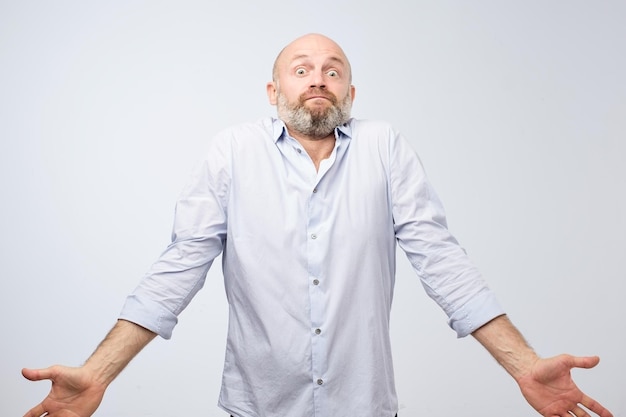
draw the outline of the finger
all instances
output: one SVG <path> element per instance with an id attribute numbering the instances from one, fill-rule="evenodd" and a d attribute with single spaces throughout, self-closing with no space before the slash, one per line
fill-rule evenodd
<path id="1" fill-rule="evenodd" d="M 32 369 L 26 368 L 22 369 L 22 375 L 27 379 L 33 381 L 37 381 L 49 379 L 53 379 L 53 367 L 41 369 Z"/>
<path id="2" fill-rule="evenodd" d="M 570 356 L 570 362 L 572 367 L 583 368 L 589 369 L 595 367 L 599 363 L 600 359 L 598 356 L 588 356 L 582 357 Z"/>
<path id="3" fill-rule="evenodd" d="M 40 417 L 46 413 L 46 412 L 42 404 L 41 403 L 34 407 L 25 414 L 24 417 Z"/>
<path id="4" fill-rule="evenodd" d="M 583 397 L 581 403 L 584 407 L 602 417 L 613 417 L 613 414 L 599 403 L 592 398 L 588 396 L 583 394 Z"/>
<path id="5" fill-rule="evenodd" d="M 590 417 L 590 415 L 583 409 L 579 407 L 574 407 L 569 413 L 574 416 L 577 417 Z"/>

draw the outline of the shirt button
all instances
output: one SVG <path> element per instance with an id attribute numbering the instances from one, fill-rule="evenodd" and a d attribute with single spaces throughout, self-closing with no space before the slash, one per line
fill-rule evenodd
<path id="1" fill-rule="evenodd" d="M 298 148 L 296 150 L 300 155 L 302 152 L 302 150 Z"/>
<path id="2" fill-rule="evenodd" d="M 319 281 L 318 279 L 314 279 L 313 282 L 314 285 L 319 285 Z"/>
<path id="3" fill-rule="evenodd" d="M 321 332 L 321 328 L 320 330 L 319 328 L 315 330 L 315 332 L 318 336 Z"/>
<path id="4" fill-rule="evenodd" d="M 316 239 L 317 237 L 317 235 L 315 234 L 311 234 L 311 239 Z"/>
<path id="5" fill-rule="evenodd" d="M 313 191 L 313 193 L 317 193 L 318 190 L 316 189 L 318 188 L 314 188 Z"/>
<path id="6" fill-rule="evenodd" d="M 318 385 L 322 385 L 323 384 L 323 380 L 321 379 L 317 379 L 317 383 Z"/>

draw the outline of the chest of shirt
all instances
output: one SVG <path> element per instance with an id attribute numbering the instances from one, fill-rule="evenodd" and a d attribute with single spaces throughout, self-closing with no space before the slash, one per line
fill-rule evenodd
<path id="1" fill-rule="evenodd" d="M 310 238 L 311 233 L 332 234 L 333 238 L 370 239 L 388 237 L 393 227 L 388 176 L 377 150 L 368 145 L 342 140 L 337 146 L 328 160 L 324 161 L 318 172 L 314 169 L 312 161 L 296 146 L 284 143 L 281 148 L 274 143 L 265 142 L 238 151 L 232 165 L 228 209 L 229 239 L 246 239 L 272 235 L 277 238 L 304 239 Z"/>

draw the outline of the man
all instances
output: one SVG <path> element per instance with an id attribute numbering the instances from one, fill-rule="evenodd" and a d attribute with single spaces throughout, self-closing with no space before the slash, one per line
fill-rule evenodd
<path id="1" fill-rule="evenodd" d="M 397 412 L 389 334 L 389 317 L 394 286 L 396 241 L 406 253 L 429 295 L 445 310 L 451 327 L 461 336 L 472 334 L 515 379 L 529 404 L 544 416 L 589 416 L 587 409 L 603 417 L 613 414 L 577 389 L 569 374 L 573 367 L 592 368 L 599 358 L 564 355 L 548 359 L 539 358 L 507 318 L 488 287 L 446 227 L 444 212 L 414 152 L 403 138 L 385 123 L 351 120 L 350 111 L 355 94 L 349 61 L 339 45 L 322 35 L 310 34 L 297 39 L 282 50 L 275 62 L 272 81 L 266 86 L 270 103 L 277 106 L 279 119 L 267 119 L 225 130 L 216 137 L 207 156 L 178 200 L 172 242 L 127 301 L 118 322 L 82 368 L 53 367 L 40 370 L 22 370 L 25 377 L 32 380 L 51 379 L 53 388 L 47 398 L 28 412 L 25 416 L 90 416 L 98 408 L 106 388 L 128 363 L 157 334 L 168 339 L 180 313 L 202 285 L 213 259 L 223 252 L 225 286 L 229 303 L 229 328 L 220 407 L 234 416 L 393 417 Z"/>

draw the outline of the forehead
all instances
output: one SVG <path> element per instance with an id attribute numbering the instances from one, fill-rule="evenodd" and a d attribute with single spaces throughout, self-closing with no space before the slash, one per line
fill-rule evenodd
<path id="1" fill-rule="evenodd" d="M 282 50 L 280 58 L 281 66 L 291 64 L 295 61 L 302 60 L 314 60 L 333 61 L 338 64 L 348 65 L 348 61 L 342 49 L 333 41 L 324 37 L 311 36 L 299 39 L 293 42 Z"/>

